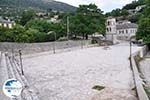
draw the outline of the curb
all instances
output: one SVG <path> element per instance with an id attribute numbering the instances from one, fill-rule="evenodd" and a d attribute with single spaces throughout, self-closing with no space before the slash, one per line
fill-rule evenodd
<path id="1" fill-rule="evenodd" d="M 149 100 L 148 95 L 147 97 L 146 90 L 145 92 L 142 82 L 143 84 L 143 81 L 140 77 L 136 63 L 135 58 L 134 58 L 137 54 L 138 56 L 140 52 L 143 52 L 143 47 L 141 50 L 133 54 L 132 53 L 131 60 L 133 72 L 133 75 L 136 88 L 136 89 L 138 96 L 139 100 Z"/>

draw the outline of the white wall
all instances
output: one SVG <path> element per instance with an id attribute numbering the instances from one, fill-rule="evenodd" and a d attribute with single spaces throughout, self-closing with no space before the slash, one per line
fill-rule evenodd
<path id="1" fill-rule="evenodd" d="M 5 23 L 2 25 L 5 27 L 7 27 L 7 24 Z"/>
<path id="2" fill-rule="evenodd" d="M 115 44 L 118 43 L 117 36 L 117 34 L 106 34 L 106 40 L 112 41 L 114 45 Z"/>
<path id="3" fill-rule="evenodd" d="M 109 18 L 108 20 L 107 18 L 106 25 L 106 34 L 116 34 L 116 19 L 114 18 Z M 108 25 L 108 23 L 109 23 L 109 24 Z M 107 31 L 107 29 L 108 29 L 108 30 Z M 110 29 L 111 29 L 111 30 L 110 31 Z"/>
<path id="4" fill-rule="evenodd" d="M 1 26 L 9 28 L 10 28 L 14 27 L 12 26 L 15 25 L 15 22 L 14 24 L 10 23 L 2 23 L 4 24 L 0 23 L 0 27 Z"/>
<path id="5" fill-rule="evenodd" d="M 117 30 L 117 34 L 120 39 L 128 39 L 126 40 L 130 39 L 131 36 L 135 36 L 137 31 L 137 29 L 135 28 L 129 28 L 131 29 L 123 29 Z M 127 30 L 127 32 L 125 31 Z M 121 33 L 120 34 L 120 32 L 121 32 Z M 124 32 L 124 33 L 123 34 L 123 32 Z"/>
<path id="6" fill-rule="evenodd" d="M 12 24 L 10 22 L 8 25 L 8 28 L 12 28 Z"/>

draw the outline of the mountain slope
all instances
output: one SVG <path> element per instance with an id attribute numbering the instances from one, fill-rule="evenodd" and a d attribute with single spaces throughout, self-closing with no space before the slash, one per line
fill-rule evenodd
<path id="1" fill-rule="evenodd" d="M 61 11 L 67 11 L 71 12 L 76 10 L 76 8 L 70 5 L 65 3 L 59 2 L 52 0 L 0 0 L 0 7 L 3 7 L 1 8 L 6 7 L 21 8 L 30 8 L 28 7 L 37 9 L 46 10 L 51 9 Z"/>

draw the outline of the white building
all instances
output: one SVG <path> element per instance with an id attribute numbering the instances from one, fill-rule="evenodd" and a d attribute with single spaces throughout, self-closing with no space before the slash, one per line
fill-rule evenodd
<path id="1" fill-rule="evenodd" d="M 135 10 L 137 11 L 135 12 L 138 12 L 143 9 L 146 5 L 139 5 L 141 6 L 137 6 Z"/>
<path id="2" fill-rule="evenodd" d="M 128 40 L 131 38 L 129 37 L 135 36 L 137 29 L 138 25 L 137 27 L 137 24 L 132 23 L 126 20 L 122 21 L 117 21 L 116 18 L 109 17 L 106 22 L 106 36 L 107 40 L 110 40 L 114 42 L 112 43 L 114 43 L 118 42 L 118 40 Z"/>
<path id="3" fill-rule="evenodd" d="M 115 18 L 111 18 L 111 17 L 107 19 L 106 24 L 106 39 L 113 42 L 114 44 L 117 42 L 116 38 L 117 40 L 116 35 L 117 37 L 116 28 L 116 23 L 117 25 L 116 20 Z"/>
<path id="4" fill-rule="evenodd" d="M 60 16 L 56 15 L 49 20 L 47 21 L 50 22 L 55 23 L 59 23 L 60 21 L 59 17 Z"/>
<path id="5" fill-rule="evenodd" d="M 128 40 L 133 36 L 135 36 L 137 31 L 137 26 L 138 28 L 137 24 L 136 24 L 129 22 L 122 22 L 124 23 L 119 23 L 116 25 L 117 39 L 122 40 Z"/>
<path id="6" fill-rule="evenodd" d="M 12 28 L 15 24 L 15 22 L 8 20 L 0 19 L 0 25 L 1 27 Z"/>
<path id="7" fill-rule="evenodd" d="M 132 15 L 133 14 L 135 14 L 139 12 L 143 9 L 144 9 L 146 5 L 141 5 L 139 6 L 138 6 L 134 9 L 130 9 L 129 8 L 128 13 Z"/>

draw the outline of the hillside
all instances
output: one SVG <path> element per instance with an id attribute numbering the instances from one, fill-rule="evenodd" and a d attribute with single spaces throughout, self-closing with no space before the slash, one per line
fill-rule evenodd
<path id="1" fill-rule="evenodd" d="M 141 16 L 142 15 L 145 8 L 145 0 L 138 0 L 137 1 L 133 1 L 130 3 L 125 5 L 125 7 L 124 5 L 122 9 L 116 8 L 118 9 L 114 9 L 110 12 L 106 13 L 106 17 L 109 17 L 110 16 L 119 18 L 119 20 L 128 20 L 134 23 L 138 23 L 139 20 Z M 137 12 L 136 7 L 138 7 L 139 6 L 144 6 L 139 10 Z"/>
<path id="2" fill-rule="evenodd" d="M 35 10 L 44 10 L 42 11 L 52 10 L 50 9 L 55 10 L 68 12 L 72 12 L 76 10 L 76 7 L 70 5 L 65 3 L 59 2 L 52 0 L 0 0 L 0 14 L 7 14 L 9 15 L 10 14 L 11 16 L 12 10 L 14 14 L 16 11 L 16 13 L 23 9 L 31 8 Z"/>

